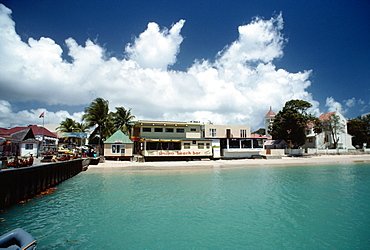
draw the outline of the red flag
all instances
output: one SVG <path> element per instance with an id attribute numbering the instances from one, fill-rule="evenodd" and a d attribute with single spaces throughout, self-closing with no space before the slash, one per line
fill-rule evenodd
<path id="1" fill-rule="evenodd" d="M 39 118 L 43 118 L 44 116 L 44 112 L 42 112 L 39 116 Z"/>

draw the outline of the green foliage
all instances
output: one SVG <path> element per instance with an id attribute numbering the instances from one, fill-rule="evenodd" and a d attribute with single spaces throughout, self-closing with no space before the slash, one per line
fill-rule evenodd
<path id="1" fill-rule="evenodd" d="M 110 123 L 109 106 L 109 101 L 105 100 L 102 98 L 96 98 L 90 105 L 90 106 L 85 108 L 85 113 L 83 116 L 83 120 L 87 122 L 87 126 L 92 127 L 96 126 L 94 130 L 90 136 L 90 138 L 94 138 L 97 134 L 101 137 L 100 144 L 102 144 L 103 140 L 110 136 L 110 129 L 111 125 L 108 123 Z"/>
<path id="2" fill-rule="evenodd" d="M 317 119 L 311 115 L 306 112 L 312 105 L 308 102 L 301 100 L 291 100 L 286 103 L 282 110 L 278 112 L 276 116 L 274 121 L 270 127 L 270 133 L 274 139 L 282 139 L 293 144 L 293 147 L 296 148 L 304 144 L 306 140 L 306 136 L 307 126 L 309 122 Z"/>
<path id="3" fill-rule="evenodd" d="M 258 134 L 265 135 L 265 129 L 263 128 L 259 128 L 259 129 L 251 133 L 254 134 Z"/>
<path id="4" fill-rule="evenodd" d="M 119 129 L 127 135 L 129 135 L 132 127 L 133 127 L 134 123 L 132 121 L 135 117 L 135 116 L 131 114 L 131 109 L 126 110 L 124 107 L 116 107 L 116 112 L 112 114 L 114 127 L 117 129 Z"/>
<path id="5" fill-rule="evenodd" d="M 352 135 L 353 136 L 352 141 L 353 146 L 363 147 L 363 143 L 367 143 L 367 147 L 369 147 L 370 145 L 370 115 L 369 115 L 362 117 L 357 117 L 359 118 L 349 120 L 347 124 L 348 128 L 348 133 Z"/>
<path id="6" fill-rule="evenodd" d="M 131 120 L 136 117 L 131 114 L 131 109 L 126 109 L 123 107 L 116 107 L 116 112 L 109 112 L 109 102 L 101 98 L 96 98 L 90 105 L 89 107 L 85 108 L 85 113 L 83 117 L 89 127 L 95 127 L 94 131 L 90 134 L 90 141 L 98 135 L 100 139 L 98 144 L 103 145 L 103 141 L 110 137 L 112 134 L 118 130 L 121 130 L 125 133 L 129 135 L 131 128 L 134 124 Z"/>
<path id="7" fill-rule="evenodd" d="M 66 118 L 66 120 L 61 122 L 59 127 L 55 128 L 60 132 L 73 132 L 73 131 L 75 127 L 76 122 L 72 119 L 70 118 Z"/>
<path id="8" fill-rule="evenodd" d="M 76 122 L 75 121 L 75 125 L 73 131 L 73 132 L 80 133 L 84 133 L 88 131 L 89 127 L 87 124 L 80 122 L 82 123 Z"/>

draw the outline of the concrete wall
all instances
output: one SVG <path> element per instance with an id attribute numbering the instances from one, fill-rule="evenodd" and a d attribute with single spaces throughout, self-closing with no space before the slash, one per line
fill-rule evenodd
<path id="1" fill-rule="evenodd" d="M 266 149 L 266 155 L 285 155 L 285 150 L 283 149 Z"/>
<path id="2" fill-rule="evenodd" d="M 223 151 L 223 157 L 221 158 L 249 158 L 253 156 L 254 155 L 263 155 L 267 152 L 265 150 L 261 149 L 241 149 L 235 148 L 237 149 L 222 149 Z"/>

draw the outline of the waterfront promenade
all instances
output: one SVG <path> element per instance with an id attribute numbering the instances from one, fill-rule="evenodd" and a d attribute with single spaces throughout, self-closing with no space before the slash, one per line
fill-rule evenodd
<path id="1" fill-rule="evenodd" d="M 360 155 L 326 155 L 316 156 L 294 157 L 283 157 L 280 159 L 246 159 L 224 160 L 191 161 L 169 161 L 147 162 L 116 161 L 106 161 L 97 165 L 90 165 L 87 171 L 108 170 L 114 171 L 118 170 L 127 171 L 158 170 L 176 171 L 187 170 L 200 170 L 238 168 L 245 167 L 261 167 L 284 166 L 314 165 L 331 164 L 343 164 L 370 163 L 370 154 L 362 154 Z"/>

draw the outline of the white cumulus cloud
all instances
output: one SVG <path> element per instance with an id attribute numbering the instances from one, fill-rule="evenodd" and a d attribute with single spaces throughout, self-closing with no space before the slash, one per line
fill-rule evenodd
<path id="1" fill-rule="evenodd" d="M 94 98 L 101 97 L 109 101 L 111 110 L 119 106 L 131 108 L 134 115 L 139 119 L 178 120 L 183 121 L 198 120 L 202 122 L 212 121 L 216 124 L 238 124 L 249 125 L 256 128 L 263 126 L 263 118 L 271 105 L 276 112 L 290 99 L 303 99 L 313 104 L 313 108 L 317 113 L 319 104 L 306 89 L 310 86 L 310 70 L 292 73 L 284 69 L 277 69 L 272 60 L 283 57 L 283 48 L 286 41 L 282 33 L 283 25 L 282 13 L 268 20 L 256 17 L 251 23 L 238 27 L 239 35 L 238 39 L 221 49 L 213 61 L 195 59 L 194 64 L 184 71 L 173 70 L 169 67 L 175 63 L 183 38 L 180 33 L 186 21 L 180 20 L 169 29 L 161 28 L 153 21 L 132 43 L 127 45 L 122 60 L 110 56 L 106 50 L 88 39 L 83 46 L 79 44 L 71 37 L 65 41 L 71 61 L 62 60 L 63 49 L 50 38 L 29 38 L 27 42 L 23 42 L 15 30 L 15 24 L 11 17 L 11 10 L 0 4 L 0 101 L 0 114 L 3 118 L 6 112 L 12 119 L 26 123 L 38 122 L 27 116 L 39 117 L 40 108 L 26 110 L 21 114 L 12 112 L 11 105 L 17 101 L 40 101 L 46 105 L 89 105 Z M 69 116 L 79 121 L 82 113 L 71 114 L 63 110 L 59 112 L 48 112 L 52 123 L 58 123 Z M 7 126 L 10 119 L 0 121 L 0 126 Z"/>

